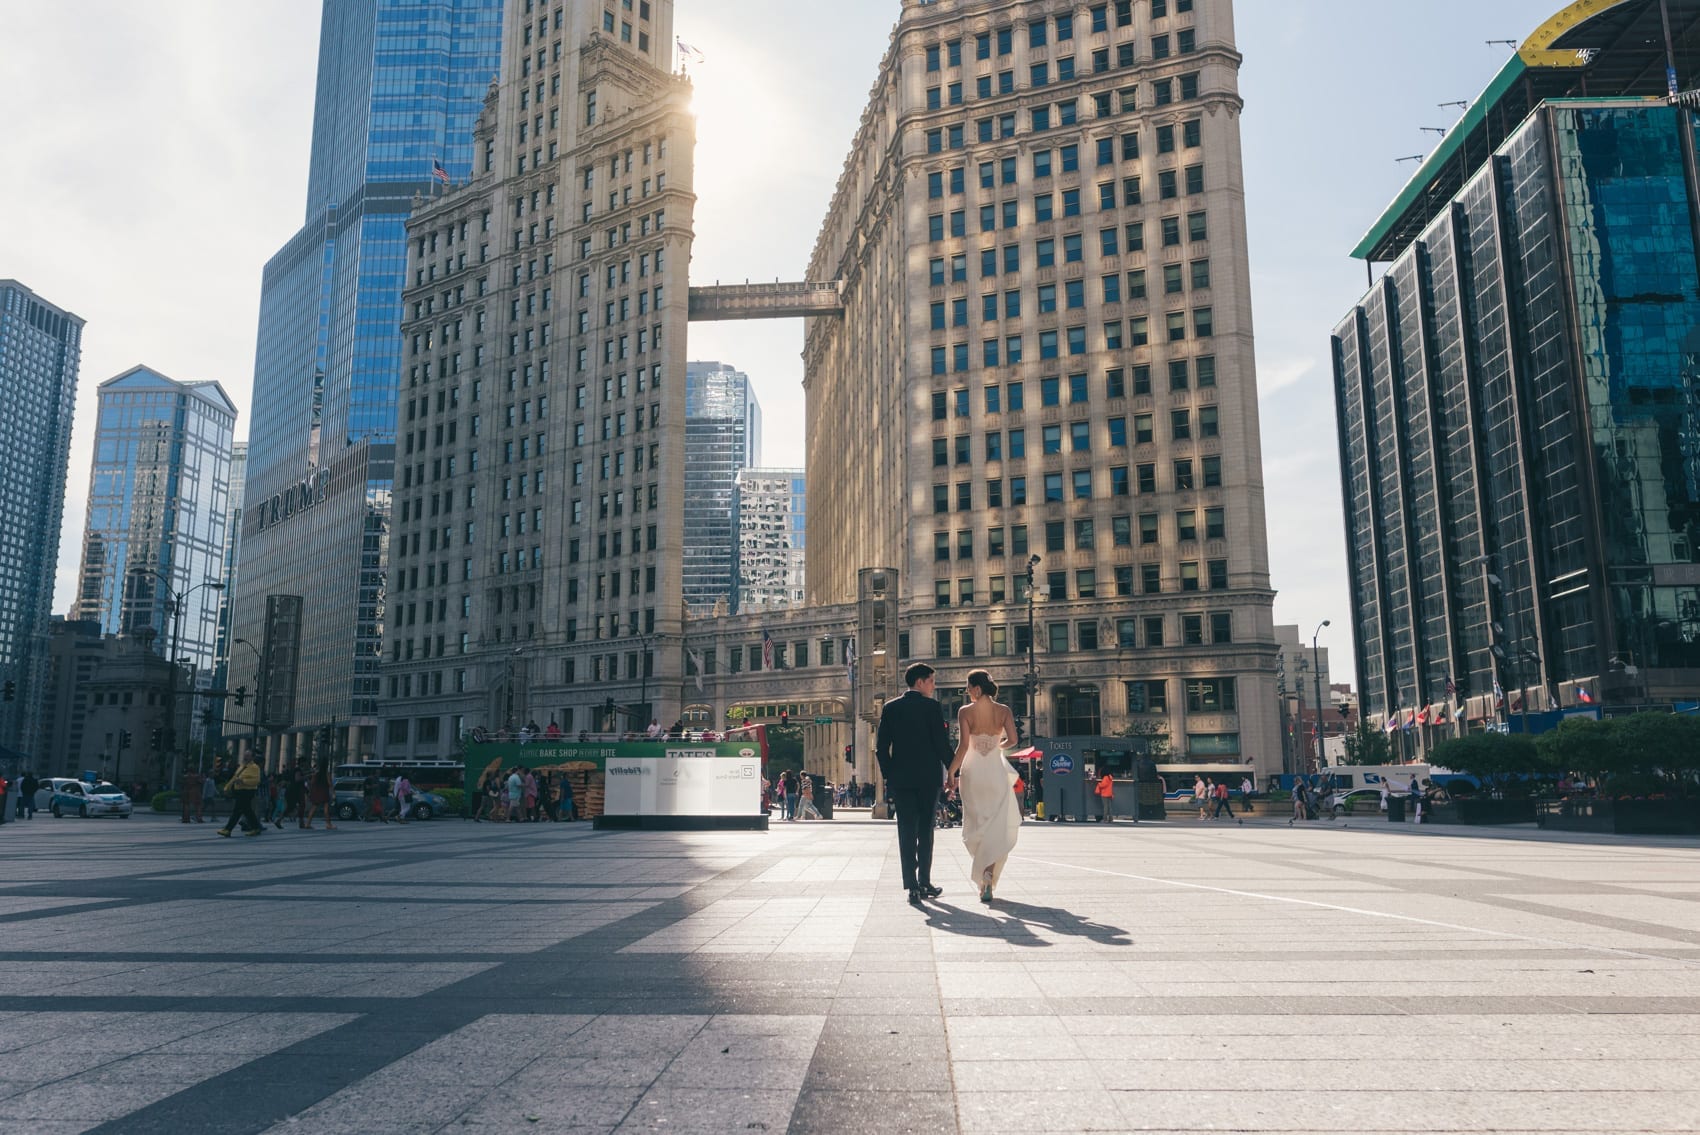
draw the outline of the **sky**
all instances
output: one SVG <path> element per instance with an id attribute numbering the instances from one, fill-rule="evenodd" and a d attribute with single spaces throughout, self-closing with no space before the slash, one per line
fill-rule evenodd
<path id="1" fill-rule="evenodd" d="M 245 412 L 250 401 L 261 267 L 303 222 L 320 10 L 319 0 L 81 0 L 77 3 L 0 0 L 0 97 L 12 161 L 0 188 L 0 278 L 13 278 L 87 320 L 54 609 L 63 612 L 74 598 L 92 448 L 97 384 L 141 362 L 182 381 L 218 380 Z M 1330 332 L 1366 288 L 1365 268 L 1348 253 L 1416 168 L 1407 158 L 1428 151 L 1460 112 L 1440 104 L 1475 98 L 1510 54 L 1510 46 L 1564 5 L 1557 0 L 1237 0 L 1235 11 L 1243 99 L 1242 134 L 1275 621 L 1321 631 L 1337 681 L 1348 680 L 1351 638 L 1338 460 L 1328 356 Z M 677 0 L 676 33 L 707 57 L 692 69 L 699 126 L 693 284 L 801 278 L 900 7 L 896 0 Z M 731 362 L 751 375 L 764 410 L 764 464 L 803 465 L 802 321 L 693 324 L 689 356 Z"/>

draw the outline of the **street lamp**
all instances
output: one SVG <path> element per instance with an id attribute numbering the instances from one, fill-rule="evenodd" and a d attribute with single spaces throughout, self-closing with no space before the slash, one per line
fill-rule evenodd
<path id="1" fill-rule="evenodd" d="M 1313 651 L 1312 655 L 1313 685 L 1315 692 L 1316 752 L 1316 764 L 1307 771 L 1318 772 L 1325 762 L 1321 727 L 1323 702 L 1321 697 L 1318 638 L 1322 629 L 1331 625 L 1331 620 L 1325 618 L 1318 626 L 1313 634 Z M 1306 752 L 1310 751 L 1307 743 Z"/>
<path id="2" fill-rule="evenodd" d="M 1043 558 L 1037 554 L 1032 554 L 1027 562 L 1025 571 L 1027 598 L 1028 659 L 1029 667 L 1026 675 L 1028 728 L 1026 741 L 1030 747 L 1036 740 L 1035 712 L 1038 688 L 1038 676 L 1036 666 L 1036 647 L 1034 617 L 1035 589 L 1035 569 Z"/>
<path id="3" fill-rule="evenodd" d="M 225 584 L 215 580 L 205 580 L 180 593 L 172 587 L 170 578 L 157 570 L 141 566 L 131 566 L 130 574 L 145 574 L 157 579 L 163 586 L 173 611 L 173 625 L 170 652 L 166 708 L 167 716 L 167 735 L 171 749 L 178 751 L 176 732 L 177 667 L 181 644 L 181 625 L 184 606 L 188 597 L 197 591 L 203 590 L 224 591 Z M 177 763 L 174 758 L 171 783 L 175 786 L 179 778 Z"/>
<path id="4" fill-rule="evenodd" d="M 639 661 L 640 683 L 640 716 L 650 714 L 647 698 L 647 688 L 650 666 L 651 635 L 646 632 L 639 636 L 641 651 Z M 648 723 L 643 723 L 646 728 Z"/>

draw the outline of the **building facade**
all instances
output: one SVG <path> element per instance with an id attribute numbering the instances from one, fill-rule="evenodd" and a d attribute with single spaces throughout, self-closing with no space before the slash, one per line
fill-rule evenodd
<path id="1" fill-rule="evenodd" d="M 907 0 L 811 260 L 808 279 L 839 281 L 844 314 L 807 322 L 808 469 L 818 475 L 809 493 L 807 594 L 814 604 L 854 601 L 863 567 L 897 568 L 905 657 L 930 661 L 952 687 L 974 666 L 988 666 L 1027 713 L 1019 675 L 1031 669 L 1039 736 L 1098 736 L 1128 729 L 1165 742 L 1171 761 L 1246 764 L 1278 772 L 1281 756 L 1239 135 L 1238 54 L 1229 0 L 1164 0 L 1091 4 L 997 0 Z"/>
<path id="2" fill-rule="evenodd" d="M 273 746 L 293 753 L 300 736 L 333 726 L 339 753 L 371 752 L 376 745 L 378 680 L 386 590 L 383 566 L 389 536 L 397 435 L 396 373 L 402 369 L 401 300 L 407 261 L 406 221 L 416 196 L 435 192 L 444 177 L 463 182 L 479 161 L 472 129 L 498 65 L 505 0 L 326 0 L 323 10 L 305 224 L 265 266 L 255 364 L 254 407 L 233 637 L 261 643 L 268 595 L 296 595 L 305 601 L 294 726 L 274 732 Z"/>
<path id="3" fill-rule="evenodd" d="M 1700 690 L 1700 430 L 1694 411 L 1700 383 L 1700 278 L 1694 210 L 1700 194 L 1692 159 L 1696 115 L 1665 100 L 1662 12 L 1655 0 L 1627 0 L 1578 19 L 1567 9 L 1529 38 L 1355 252 L 1388 268 L 1334 333 L 1333 350 L 1360 692 L 1365 717 L 1432 720 L 1436 705 L 1449 707 L 1444 729 L 1422 728 L 1422 742 L 1549 708 L 1689 700 Z M 1700 47 L 1700 3 L 1671 3 L 1680 61 Z"/>
<path id="4" fill-rule="evenodd" d="M 97 622 L 103 635 L 133 637 L 162 657 L 170 659 L 175 637 L 176 658 L 187 659 L 197 676 L 210 677 L 218 655 L 220 598 L 230 515 L 230 468 L 237 411 L 217 382 L 179 382 L 145 367 L 136 367 L 101 384 L 79 585 L 72 618 Z"/>
<path id="5" fill-rule="evenodd" d="M 733 500 L 734 534 L 733 612 L 742 613 L 802 605 L 805 595 L 807 484 L 803 469 L 751 469 L 741 470 L 736 476 Z"/>
<path id="6" fill-rule="evenodd" d="M 570 731 L 643 728 L 652 717 L 677 716 L 684 662 L 685 340 L 692 227 L 694 130 L 688 82 L 671 74 L 673 4 L 659 0 L 638 7 L 544 3 L 524 7 L 507 30 L 500 85 L 491 90 L 476 130 L 479 163 L 469 185 L 420 204 L 409 223 L 408 287 L 404 293 L 396 520 L 389 552 L 382 743 L 386 755 L 450 752 L 464 729 L 555 723 Z"/>
<path id="7" fill-rule="evenodd" d="M 42 703 L 48 675 L 48 632 L 55 582 L 83 320 L 43 299 L 17 281 L 0 278 L 0 391 L 10 412 L 9 442 L 0 458 L 0 677 L 9 692 L 0 704 L 0 746 L 28 754 L 37 751 L 41 741 Z"/>
<path id="8" fill-rule="evenodd" d="M 684 500 L 684 595 L 687 608 L 694 613 L 724 612 L 736 605 L 734 577 L 738 552 L 735 530 L 735 483 L 740 472 L 761 463 L 761 411 L 748 375 L 718 361 L 691 361 L 686 367 L 686 480 Z"/>

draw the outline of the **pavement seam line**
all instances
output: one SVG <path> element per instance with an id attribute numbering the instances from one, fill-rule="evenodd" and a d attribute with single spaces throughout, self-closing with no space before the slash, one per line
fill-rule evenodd
<path id="1" fill-rule="evenodd" d="M 1184 889 L 1198 890 L 1237 897 L 1242 897 L 1386 919 L 1501 938 L 1573 949 L 1606 953 L 1642 960 L 1670 962 L 1689 967 L 1700 966 L 1698 961 L 1625 949 L 1505 931 L 1499 931 L 1388 912 L 1377 911 L 1287 896 L 1282 896 L 1116 871 L 1013 854 L 1010 858 L 1032 863 L 1133 880 L 1151 882 Z"/>

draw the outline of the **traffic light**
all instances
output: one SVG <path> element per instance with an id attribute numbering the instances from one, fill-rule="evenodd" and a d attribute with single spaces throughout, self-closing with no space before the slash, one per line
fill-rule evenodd
<path id="1" fill-rule="evenodd" d="M 4 682 L 3 693 L 3 700 L 8 703 L 15 701 L 16 691 L 16 682 L 12 680 L 8 680 Z"/>
<path id="2" fill-rule="evenodd" d="M 120 750 L 125 750 L 130 748 L 132 743 L 132 733 L 128 730 L 121 730 L 119 734 L 119 742 L 118 746 Z"/>
<path id="3" fill-rule="evenodd" d="M 150 744 L 152 749 L 159 750 L 163 748 L 163 740 L 164 734 L 162 728 L 156 727 L 152 729 L 150 736 Z"/>
<path id="4" fill-rule="evenodd" d="M 853 749 L 851 745 L 847 744 L 844 747 L 844 756 L 847 763 L 854 764 Z"/>
<path id="5" fill-rule="evenodd" d="M 244 706 L 247 695 L 247 691 L 245 686 L 238 686 L 234 695 L 234 704 L 239 707 Z"/>
<path id="6" fill-rule="evenodd" d="M 780 715 L 780 723 L 783 727 L 788 724 L 788 710 L 783 710 L 782 708 Z"/>

